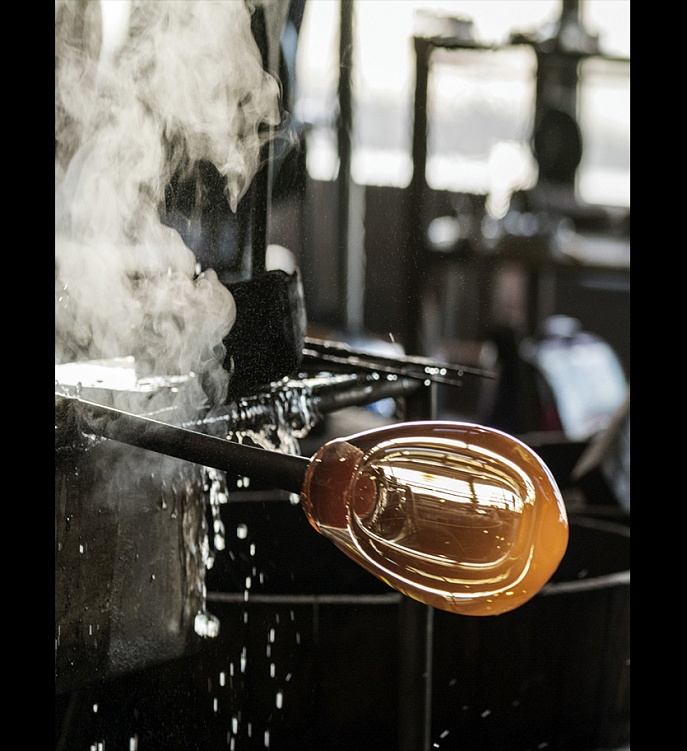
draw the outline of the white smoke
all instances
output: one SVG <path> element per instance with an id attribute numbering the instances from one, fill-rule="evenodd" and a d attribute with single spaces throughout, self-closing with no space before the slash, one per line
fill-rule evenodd
<path id="1" fill-rule="evenodd" d="M 196 258 L 175 230 L 163 225 L 160 218 L 167 185 L 174 174 L 189 174 L 200 160 L 211 162 L 226 179 L 226 198 L 233 212 L 258 171 L 266 127 L 279 124 L 279 89 L 277 81 L 265 71 L 251 28 L 252 6 L 241 0 L 130 0 L 127 29 L 115 43 L 103 33 L 102 5 L 125 0 L 55 0 L 56 101 L 55 138 L 56 363 L 133 355 L 143 369 L 159 374 L 213 371 L 224 390 L 229 375 L 220 367 L 225 355 L 222 342 L 234 323 L 236 312 L 233 298 L 211 269 L 196 276 Z"/>

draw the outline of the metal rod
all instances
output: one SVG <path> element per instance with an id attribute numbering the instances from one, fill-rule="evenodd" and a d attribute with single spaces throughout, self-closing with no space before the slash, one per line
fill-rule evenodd
<path id="1" fill-rule="evenodd" d="M 247 596 L 247 592 L 219 592 L 209 591 L 206 598 L 208 602 L 236 603 L 244 606 L 251 604 L 294 605 L 351 605 L 355 606 L 366 605 L 398 605 L 404 598 L 400 593 L 396 592 L 385 594 L 316 594 L 312 595 L 286 594 L 251 594 Z"/>
<path id="2" fill-rule="evenodd" d="M 269 135 L 266 142 L 261 150 L 261 157 L 262 163 L 252 185 L 252 211 L 253 223 L 251 265 L 251 278 L 264 273 L 266 268 L 266 256 L 269 234 L 269 224 L 271 205 L 273 147 L 271 129 L 268 128 Z M 256 6 L 251 19 L 251 28 L 262 58 L 263 68 L 270 73 L 270 55 L 269 42 L 264 9 Z"/>
<path id="3" fill-rule="evenodd" d="M 77 398 L 56 394 L 56 401 L 69 400 L 74 406 L 83 431 L 194 463 L 258 480 L 290 492 L 300 493 L 306 471 L 311 461 L 306 458 L 249 446 L 162 422 Z"/>
<path id="4" fill-rule="evenodd" d="M 313 388 L 313 394 L 317 407 L 322 414 L 352 406 L 360 406 L 373 403 L 385 398 L 392 398 L 410 396 L 422 385 L 418 380 L 407 378 L 390 379 L 386 378 L 360 380 L 356 383 L 349 383 L 339 389 L 332 387 L 328 389 L 325 387 Z"/>
<path id="5" fill-rule="evenodd" d="M 306 337 L 303 352 L 305 359 L 316 362 L 339 364 L 361 369 L 371 370 L 450 385 L 462 386 L 463 376 L 496 377 L 494 372 L 479 368 L 438 362 L 430 358 L 406 355 L 394 357 L 372 354 L 352 349 L 347 345 Z"/>
<path id="6" fill-rule="evenodd" d="M 403 660 L 399 680 L 401 692 L 400 697 L 399 751 L 430 751 L 432 683 L 433 608 L 405 597 L 399 607 L 400 643 L 402 653 L 409 659 Z M 437 386 L 433 382 L 417 391 L 406 402 L 406 420 L 433 420 L 437 418 Z"/>
<path id="7" fill-rule="evenodd" d="M 429 62 L 432 47 L 428 40 L 414 37 L 415 64 L 415 82 L 413 106 L 412 155 L 413 170 L 410 183 L 406 195 L 407 244 L 403 258 L 403 283 L 405 300 L 402 331 L 402 340 L 406 350 L 413 354 L 418 354 L 423 350 L 418 323 L 422 318 L 422 288 L 426 277 L 427 253 L 424 243 L 425 219 L 427 145 L 428 120 L 427 109 Z"/>
<path id="8" fill-rule="evenodd" d="M 362 209 L 364 189 L 354 183 L 351 172 L 354 118 L 353 111 L 352 76 L 354 36 L 353 32 L 354 0 L 341 0 L 340 6 L 339 41 L 339 76 L 338 91 L 339 113 L 337 124 L 337 136 L 339 163 L 337 183 L 338 260 L 339 286 L 338 314 L 341 327 L 348 333 L 358 333 L 363 328 L 365 267 L 364 250 L 364 233 L 362 229 Z"/>
<path id="9" fill-rule="evenodd" d="M 321 416 L 349 407 L 362 407 L 386 398 L 401 398 L 414 394 L 423 383 L 419 380 L 374 372 L 318 375 L 302 378 L 296 382 L 286 382 L 282 389 L 269 392 L 269 401 L 265 401 L 265 393 L 252 394 L 217 408 L 198 420 L 183 423 L 184 427 L 192 429 L 205 423 L 208 419 L 226 422 L 227 431 L 239 432 L 245 428 L 247 422 L 254 423 L 273 419 L 274 401 L 282 394 L 286 396 L 282 404 L 285 423 L 290 423 L 294 418 L 299 419 L 301 400 L 289 398 L 289 394 L 302 395 L 306 401 L 310 398 L 316 415 Z"/>

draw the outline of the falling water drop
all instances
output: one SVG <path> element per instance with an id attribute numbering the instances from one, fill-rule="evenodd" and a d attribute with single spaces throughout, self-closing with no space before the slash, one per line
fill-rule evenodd
<path id="1" fill-rule="evenodd" d="M 220 622 L 218 618 L 206 612 L 201 611 L 196 614 L 194 621 L 194 631 L 200 636 L 210 638 L 214 638 L 219 635 Z"/>

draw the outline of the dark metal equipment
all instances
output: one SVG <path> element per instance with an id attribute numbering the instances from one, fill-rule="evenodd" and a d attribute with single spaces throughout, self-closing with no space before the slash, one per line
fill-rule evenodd
<path id="1" fill-rule="evenodd" d="M 196 651 L 205 630 L 217 627 L 205 609 L 205 573 L 209 563 L 208 536 L 212 536 L 210 515 L 218 513 L 217 493 L 239 492 L 244 474 L 255 479 L 251 486 L 274 498 L 279 489 L 298 494 L 308 459 L 290 454 L 275 436 L 281 431 L 305 436 L 328 412 L 385 398 L 411 395 L 421 386 L 417 380 L 374 373 L 324 373 L 285 381 L 208 410 L 179 406 L 185 385 L 178 379 L 159 379 L 155 388 L 107 389 L 107 371 L 121 370 L 116 363 L 100 364 L 100 379 L 89 386 L 57 385 L 55 398 L 56 456 L 56 683 L 58 692 L 109 679 Z M 86 382 L 89 363 L 71 365 L 71 380 Z M 255 443 L 257 435 L 270 442 L 275 450 L 266 451 Z M 231 436 L 253 436 L 246 446 L 226 439 Z M 210 476 L 213 468 L 223 476 Z"/>

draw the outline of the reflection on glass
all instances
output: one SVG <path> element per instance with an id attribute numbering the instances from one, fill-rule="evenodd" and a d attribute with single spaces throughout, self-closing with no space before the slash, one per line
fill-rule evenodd
<path id="1" fill-rule="evenodd" d="M 428 445 L 415 451 L 390 448 L 381 460 L 377 457 L 369 470 L 364 470 L 375 487 L 376 502 L 368 514 L 354 515 L 355 524 L 379 545 L 386 541 L 412 554 L 452 561 L 454 551 L 459 550 L 461 563 L 489 563 L 489 555 L 504 555 L 509 547 L 507 540 L 509 523 L 521 515 L 523 502 L 516 487 L 503 474 L 499 476 L 478 460 L 467 459 L 459 464 L 454 460 L 461 450 L 465 456 L 465 446 L 448 444 L 433 450 L 428 438 Z M 492 549 L 490 535 L 496 535 L 500 542 Z"/>
<path id="2" fill-rule="evenodd" d="M 443 421 L 398 425 L 330 442 L 314 455 L 301 495 L 305 512 L 314 527 L 370 572 L 402 592 L 421 601 L 452 612 L 479 615 L 497 614 L 512 609 L 530 599 L 553 574 L 566 550 L 568 534 L 567 519 L 560 493 L 547 468 L 528 447 L 506 434 L 481 426 Z"/>

